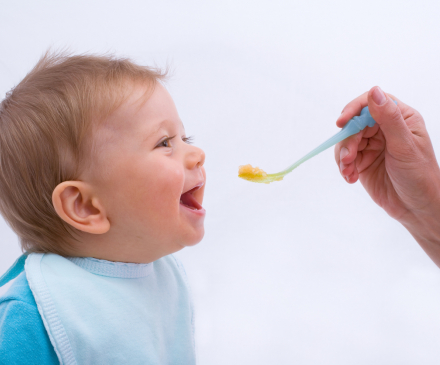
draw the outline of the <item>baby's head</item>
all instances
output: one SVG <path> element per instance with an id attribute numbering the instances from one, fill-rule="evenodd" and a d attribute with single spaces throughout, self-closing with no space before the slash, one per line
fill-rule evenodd
<path id="1" fill-rule="evenodd" d="M 203 223 L 205 212 L 201 205 L 205 187 L 204 154 L 202 150 L 191 145 L 171 97 L 160 81 L 166 76 L 157 70 L 136 65 L 128 60 L 102 56 L 72 56 L 47 54 L 11 93 L 0 103 L 0 212 L 18 236 L 23 250 L 30 252 L 52 252 L 67 256 L 89 256 L 113 261 L 134 262 L 150 262 L 200 241 L 204 233 Z"/>

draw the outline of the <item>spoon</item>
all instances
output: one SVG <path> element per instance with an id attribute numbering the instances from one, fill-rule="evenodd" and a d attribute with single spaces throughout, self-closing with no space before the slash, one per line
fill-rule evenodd
<path id="1" fill-rule="evenodd" d="M 373 127 L 376 122 L 372 117 L 367 106 L 362 109 L 360 116 L 356 116 L 349 120 L 347 124 L 336 134 L 332 137 L 317 147 L 293 164 L 281 172 L 269 174 L 257 167 L 253 168 L 250 164 L 239 166 L 239 173 L 238 177 L 252 182 L 268 184 L 275 181 L 279 181 L 301 164 L 334 145 L 350 136 L 354 135 L 364 129 L 366 126 Z"/>

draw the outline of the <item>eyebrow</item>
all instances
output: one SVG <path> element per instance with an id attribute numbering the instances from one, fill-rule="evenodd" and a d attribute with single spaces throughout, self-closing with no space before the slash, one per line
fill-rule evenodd
<path id="1" fill-rule="evenodd" d="M 167 122 L 167 120 L 163 120 L 159 125 L 158 128 L 153 131 L 152 135 L 153 135 L 159 132 Z"/>

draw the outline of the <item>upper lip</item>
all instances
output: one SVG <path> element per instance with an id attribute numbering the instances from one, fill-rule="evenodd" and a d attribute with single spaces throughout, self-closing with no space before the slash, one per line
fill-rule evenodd
<path id="1" fill-rule="evenodd" d="M 198 183 L 191 188 L 186 191 L 182 193 L 182 195 L 186 193 L 195 191 L 199 189 L 204 185 L 204 181 L 202 181 Z"/>

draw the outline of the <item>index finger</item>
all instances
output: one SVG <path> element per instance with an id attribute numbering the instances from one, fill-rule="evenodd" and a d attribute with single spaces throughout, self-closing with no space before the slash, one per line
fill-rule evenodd
<path id="1" fill-rule="evenodd" d="M 368 105 L 368 91 L 353 100 L 345 106 L 341 114 L 337 120 L 336 125 L 341 129 L 349 120 L 355 116 L 358 116 L 363 108 Z"/>

